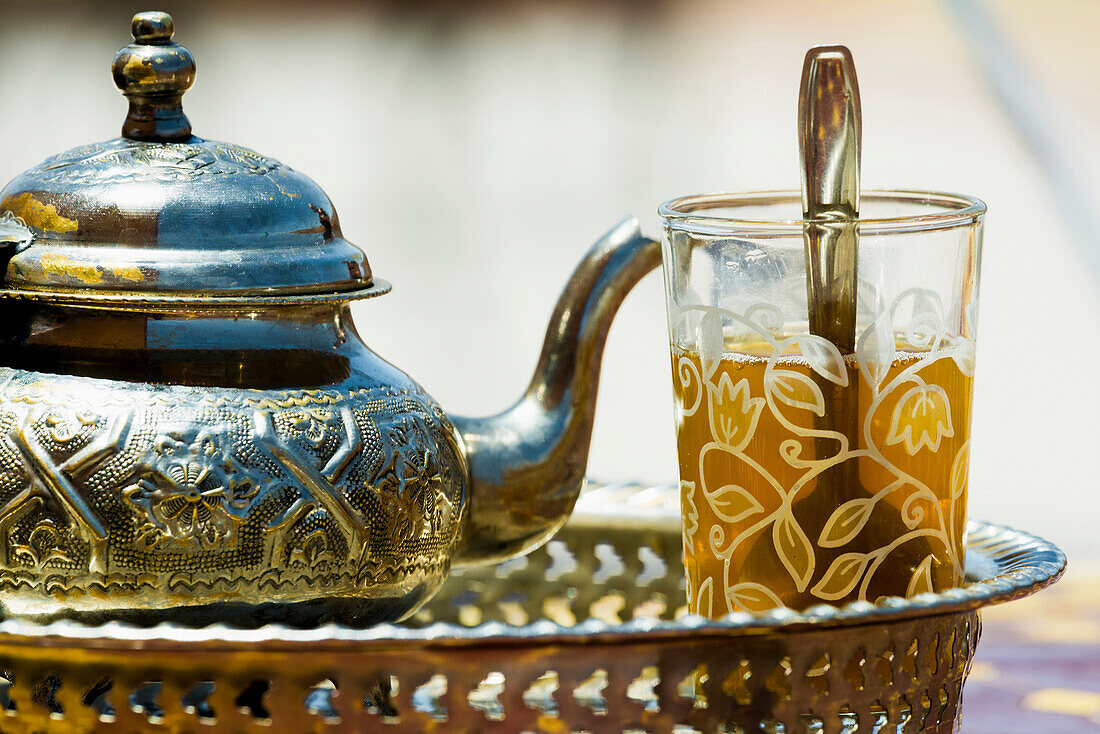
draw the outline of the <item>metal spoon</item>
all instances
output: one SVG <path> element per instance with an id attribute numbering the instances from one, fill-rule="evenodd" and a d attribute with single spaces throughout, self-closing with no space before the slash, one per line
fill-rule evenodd
<path id="1" fill-rule="evenodd" d="M 800 91 L 798 120 L 802 175 L 802 193 L 809 321 L 810 332 L 828 339 L 844 354 L 854 352 L 856 311 L 861 123 L 860 99 L 854 64 L 849 50 L 842 46 L 820 46 L 809 49 L 805 58 Z"/>

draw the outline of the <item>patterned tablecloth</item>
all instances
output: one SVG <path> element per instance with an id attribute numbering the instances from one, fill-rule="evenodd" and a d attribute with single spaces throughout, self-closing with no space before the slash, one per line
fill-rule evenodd
<path id="1" fill-rule="evenodd" d="M 1071 568 L 1058 584 L 1030 598 L 983 611 L 983 634 L 963 697 L 962 734 L 1083 734 L 1100 731 L 1100 567 Z"/>

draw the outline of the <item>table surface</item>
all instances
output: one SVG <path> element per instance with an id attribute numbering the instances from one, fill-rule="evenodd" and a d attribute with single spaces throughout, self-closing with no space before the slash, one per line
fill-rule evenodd
<path id="1" fill-rule="evenodd" d="M 1100 731 L 1100 567 L 1070 568 L 1058 584 L 1032 597 L 983 611 L 983 633 L 963 696 L 962 734 L 1081 734 Z"/>

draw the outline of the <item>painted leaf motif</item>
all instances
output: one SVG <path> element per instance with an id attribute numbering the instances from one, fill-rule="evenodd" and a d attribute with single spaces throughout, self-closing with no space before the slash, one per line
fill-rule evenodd
<path id="1" fill-rule="evenodd" d="M 889 312 L 883 312 L 863 333 L 857 342 L 856 353 L 860 370 L 869 384 L 877 391 L 881 386 L 894 359 L 895 347 L 893 332 Z"/>
<path id="2" fill-rule="evenodd" d="M 959 340 L 951 352 L 952 357 L 959 369 L 964 375 L 973 377 L 975 368 L 975 343 L 971 340 Z"/>
<path id="3" fill-rule="evenodd" d="M 849 382 L 848 374 L 843 357 L 837 347 L 831 342 L 825 338 L 813 335 L 807 335 L 799 338 L 799 343 L 802 353 L 808 364 L 816 373 L 836 384 L 842 386 L 847 386 Z"/>
<path id="4" fill-rule="evenodd" d="M 738 583 L 727 589 L 727 598 L 730 603 L 741 610 L 753 613 L 761 612 L 785 606 L 776 594 L 766 587 L 758 583 L 750 582 Z"/>
<path id="5" fill-rule="evenodd" d="M 955 458 L 951 472 L 951 498 L 956 499 L 962 496 L 966 491 L 968 483 L 969 455 L 969 440 L 963 444 Z"/>
<path id="6" fill-rule="evenodd" d="M 818 540 L 818 545 L 825 548 L 838 547 L 843 546 L 851 540 L 860 532 L 867 522 L 874 508 L 874 504 L 870 498 L 858 498 L 846 502 L 838 507 L 830 517 L 822 531 Z"/>
<path id="7" fill-rule="evenodd" d="M 931 575 L 931 565 L 934 559 L 932 555 L 928 555 L 921 562 L 915 570 L 907 588 L 906 597 L 910 597 L 924 593 L 930 593 L 933 591 Z"/>
<path id="8" fill-rule="evenodd" d="M 765 332 L 776 333 L 782 332 L 785 320 L 781 309 L 772 304 L 764 302 L 758 302 L 749 306 L 744 312 L 744 318 L 757 326 Z"/>
<path id="9" fill-rule="evenodd" d="M 698 510 L 695 504 L 695 484 L 692 482 L 681 481 L 681 488 L 683 523 L 683 531 L 685 544 L 690 544 L 698 528 Z"/>
<path id="10" fill-rule="evenodd" d="M 976 334 L 978 327 L 978 301 L 973 301 L 964 308 L 964 313 L 969 332 L 972 335 Z"/>
<path id="11" fill-rule="evenodd" d="M 914 456 L 923 446 L 937 452 L 942 438 L 954 436 L 948 397 L 944 389 L 938 385 L 918 385 L 906 392 L 899 400 L 894 410 L 886 443 L 892 445 L 903 442 L 908 453 Z"/>
<path id="12" fill-rule="evenodd" d="M 782 512 L 772 528 L 773 540 L 777 552 L 782 562 L 795 582 L 797 590 L 801 592 L 805 590 L 813 573 L 815 562 L 814 552 L 809 540 L 788 507 Z"/>
<path id="13" fill-rule="evenodd" d="M 740 521 L 752 515 L 762 512 L 763 508 L 759 501 L 744 488 L 730 484 L 706 495 L 709 504 L 715 515 L 724 521 L 732 523 Z"/>
<path id="14" fill-rule="evenodd" d="M 722 358 L 724 347 L 724 339 L 721 318 L 717 310 L 709 307 L 704 312 L 698 328 L 698 347 L 706 378 L 711 378 Z"/>
<path id="15" fill-rule="evenodd" d="M 713 578 L 707 577 L 700 586 L 697 592 L 694 612 L 701 615 L 709 618 L 713 616 Z"/>
<path id="16" fill-rule="evenodd" d="M 788 370 L 771 370 L 766 381 L 766 388 L 780 401 L 792 407 L 810 410 L 820 416 L 824 415 L 825 405 L 821 390 L 811 378 L 796 372 Z"/>
<path id="17" fill-rule="evenodd" d="M 840 599 L 851 593 L 858 583 L 871 559 L 871 554 L 861 553 L 849 553 L 840 556 L 834 560 L 819 583 L 814 586 L 810 593 L 824 600 L 833 601 Z"/>
<path id="18" fill-rule="evenodd" d="M 867 317 L 860 320 L 866 323 L 871 321 L 884 310 L 883 299 L 875 282 L 865 278 L 859 278 L 857 284 L 857 305 L 859 315 Z"/>
<path id="19" fill-rule="evenodd" d="M 942 333 L 943 317 L 943 304 L 939 294 L 932 290 L 918 287 L 908 289 L 898 296 L 890 308 L 893 316 L 906 313 L 910 314 L 910 322 L 906 329 L 908 340 L 915 345 L 926 340 L 928 335 Z"/>
<path id="20" fill-rule="evenodd" d="M 711 381 L 706 384 L 711 403 L 709 412 L 712 436 L 716 442 L 728 446 L 734 451 L 741 451 L 751 439 L 766 401 L 762 398 L 749 398 L 749 381 L 743 378 L 734 386 L 728 373 L 722 372 L 718 385 L 714 386 Z"/>

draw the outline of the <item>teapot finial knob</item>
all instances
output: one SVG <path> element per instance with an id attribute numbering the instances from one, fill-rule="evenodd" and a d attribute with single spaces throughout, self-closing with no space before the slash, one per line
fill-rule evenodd
<path id="1" fill-rule="evenodd" d="M 115 83 L 129 100 L 129 111 L 121 132 L 124 137 L 134 140 L 158 142 L 169 142 L 185 140 L 191 137 L 191 125 L 182 108 L 182 96 L 193 83 L 196 68 L 193 57 L 187 49 L 171 40 L 174 32 L 173 21 L 167 13 L 156 11 L 147 11 L 136 14 L 132 21 L 133 42 L 117 52 L 112 68 Z"/>

